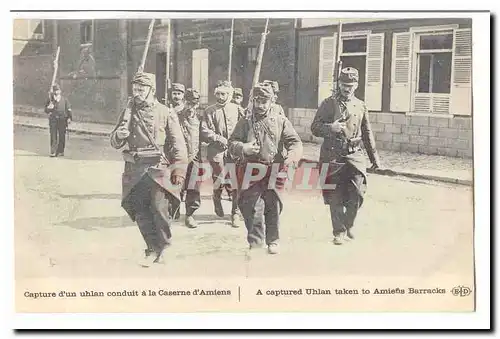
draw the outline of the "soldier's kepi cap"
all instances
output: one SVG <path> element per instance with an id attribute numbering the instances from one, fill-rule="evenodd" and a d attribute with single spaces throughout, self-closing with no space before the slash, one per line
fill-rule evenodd
<path id="1" fill-rule="evenodd" d="M 274 93 L 272 88 L 273 87 L 268 84 L 264 83 L 260 83 L 253 88 L 253 99 L 258 98 L 269 99 L 273 97 Z"/>
<path id="2" fill-rule="evenodd" d="M 54 84 L 52 87 L 52 91 L 54 92 L 58 90 L 61 90 L 61 88 L 59 84 Z"/>
<path id="3" fill-rule="evenodd" d="M 172 93 L 173 91 L 177 91 L 185 93 L 185 86 L 183 84 L 177 83 L 173 83 L 171 89 Z"/>
<path id="4" fill-rule="evenodd" d="M 243 92 L 241 88 L 234 88 L 234 91 L 233 96 L 240 95 L 238 96 L 243 96 Z"/>
<path id="5" fill-rule="evenodd" d="M 185 93 L 185 99 L 188 101 L 198 100 L 200 99 L 200 95 L 198 91 L 194 89 L 190 88 L 188 88 Z"/>
<path id="6" fill-rule="evenodd" d="M 339 77 L 339 81 L 345 84 L 353 84 L 358 82 L 359 80 L 359 75 L 358 70 L 352 67 L 347 67 L 343 69 L 342 69 Z"/>
<path id="7" fill-rule="evenodd" d="M 155 88 L 156 86 L 156 82 L 155 75 L 151 73 L 137 72 L 134 76 L 132 83 L 136 83 L 145 86 L 149 86 Z"/>

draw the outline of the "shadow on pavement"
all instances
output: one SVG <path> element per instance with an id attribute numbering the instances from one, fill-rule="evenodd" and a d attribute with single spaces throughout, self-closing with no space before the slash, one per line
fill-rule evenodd
<path id="1" fill-rule="evenodd" d="M 75 220 L 65 221 L 54 225 L 61 226 L 67 226 L 76 229 L 88 231 L 95 231 L 101 228 L 117 228 L 132 227 L 136 226 L 134 222 L 127 216 L 122 216 L 118 217 L 95 217 L 83 218 Z"/>
<path id="2" fill-rule="evenodd" d="M 83 200 L 103 199 L 116 200 L 121 200 L 122 197 L 121 194 L 109 194 L 105 193 L 85 194 L 62 194 L 58 193 L 57 195 L 61 198 L 65 198 Z"/>

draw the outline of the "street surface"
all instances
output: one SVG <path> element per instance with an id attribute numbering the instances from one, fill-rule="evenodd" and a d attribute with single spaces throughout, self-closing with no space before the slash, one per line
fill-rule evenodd
<path id="1" fill-rule="evenodd" d="M 189 229 L 184 226 L 183 217 L 173 225 L 173 245 L 166 256 L 167 264 L 146 269 L 136 265 L 143 253 L 144 243 L 137 227 L 127 216 L 120 206 L 122 162 L 120 151 L 112 149 L 106 137 L 70 135 L 64 159 L 48 157 L 49 141 L 48 131 L 18 127 L 14 127 L 15 215 L 16 278 L 70 277 L 75 278 L 147 277 L 267 277 L 341 275 L 380 277 L 397 276 L 427 276 L 439 272 L 443 274 L 471 274 L 473 262 L 473 229 L 472 188 L 468 187 L 370 175 L 365 203 L 360 211 L 355 229 L 356 240 L 342 246 L 333 246 L 329 213 L 321 198 L 320 192 L 291 192 L 285 196 L 285 207 L 281 220 L 281 255 L 271 256 L 263 250 L 247 257 L 246 228 L 231 229 L 229 215 L 222 220 L 214 215 L 209 186 L 203 193 L 202 206 L 195 216 L 200 224 L 199 229 Z M 223 201 L 226 213 L 230 212 L 230 201 Z"/>

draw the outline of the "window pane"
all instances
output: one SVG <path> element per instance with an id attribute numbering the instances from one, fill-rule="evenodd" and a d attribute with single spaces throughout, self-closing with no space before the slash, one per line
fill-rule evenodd
<path id="1" fill-rule="evenodd" d="M 419 58 L 418 84 L 418 93 L 430 93 L 430 75 L 431 69 L 430 67 L 432 54 L 419 54 L 418 58 Z"/>
<path id="2" fill-rule="evenodd" d="M 451 83 L 451 72 L 452 56 L 452 52 L 448 53 L 436 53 L 433 55 L 432 72 L 432 93 L 450 93 Z"/>
<path id="3" fill-rule="evenodd" d="M 427 50 L 432 49 L 430 50 L 441 49 L 452 49 L 453 43 L 453 36 L 450 32 L 450 34 L 430 35 L 420 35 L 420 50 Z"/>
<path id="4" fill-rule="evenodd" d="M 367 48 L 367 39 L 365 38 L 361 38 L 357 39 L 343 39 L 342 42 L 342 52 L 345 53 L 351 53 L 366 52 Z"/>

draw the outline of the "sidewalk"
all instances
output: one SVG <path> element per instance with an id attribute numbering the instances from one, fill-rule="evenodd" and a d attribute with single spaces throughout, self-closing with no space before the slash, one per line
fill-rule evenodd
<path id="1" fill-rule="evenodd" d="M 429 155 L 404 152 L 395 152 L 379 150 L 379 154 L 382 162 L 383 167 L 391 169 L 397 175 L 413 178 L 431 180 L 472 186 L 473 177 L 472 168 L 473 170 L 472 159 L 465 159 L 434 155 Z M 114 126 L 110 124 L 100 124 L 94 123 L 72 122 L 69 127 L 70 133 L 95 135 L 108 137 Z M 48 119 L 43 117 L 28 116 L 22 115 L 13 115 L 14 124 L 31 128 L 48 129 Z M 310 143 L 305 142 L 304 145 L 304 152 L 303 159 L 307 162 L 317 162 L 319 158 L 320 144 Z"/>

